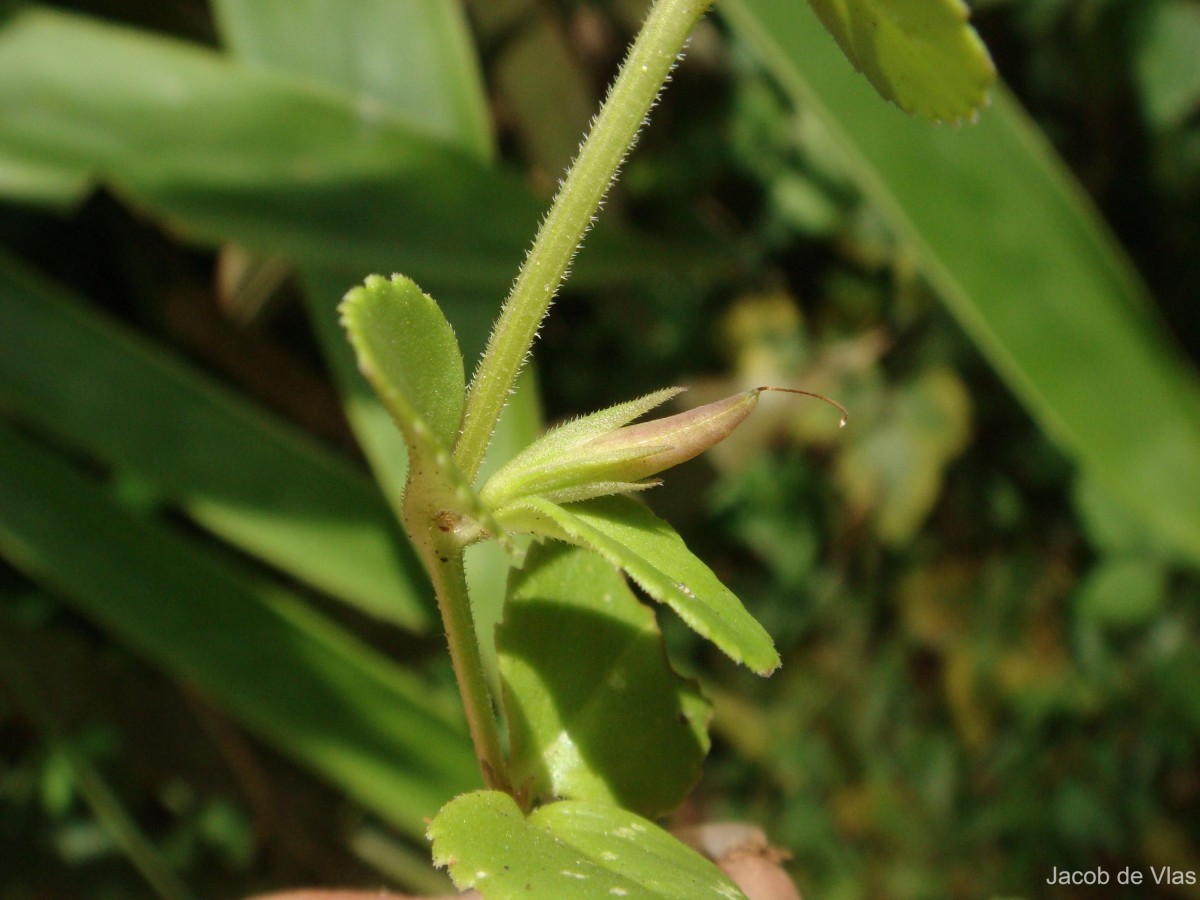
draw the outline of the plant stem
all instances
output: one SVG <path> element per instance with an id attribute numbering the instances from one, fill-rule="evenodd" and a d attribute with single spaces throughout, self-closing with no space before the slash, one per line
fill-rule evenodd
<path id="1" fill-rule="evenodd" d="M 434 548 L 435 557 L 427 560 L 449 646 L 452 664 L 465 710 L 469 731 L 481 769 L 485 784 L 489 788 L 511 792 L 496 720 L 478 646 L 464 570 L 463 549 L 454 540 L 446 539 Z"/>
<path id="2" fill-rule="evenodd" d="M 454 448 L 457 462 L 468 481 L 476 477 L 500 414 L 544 318 L 576 252 L 622 162 L 634 142 L 696 23 L 715 0 L 655 0 L 589 133 L 564 181 L 506 300 L 470 388 L 462 432 Z"/>

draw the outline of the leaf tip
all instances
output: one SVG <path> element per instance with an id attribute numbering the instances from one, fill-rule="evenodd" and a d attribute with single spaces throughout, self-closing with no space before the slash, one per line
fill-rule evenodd
<path id="1" fill-rule="evenodd" d="M 761 677 L 766 678 L 770 677 L 782 667 L 782 661 L 777 652 L 774 652 L 772 662 L 768 665 L 751 668 L 753 672 Z"/>
<path id="2" fill-rule="evenodd" d="M 338 307 L 339 319 L 353 347 L 360 372 L 367 378 L 406 436 L 421 438 L 418 420 L 424 420 L 439 443 L 449 445 L 460 426 L 465 398 L 465 380 L 460 349 L 451 326 L 432 297 L 422 292 L 417 284 L 401 273 L 385 277 L 374 273 L 346 293 Z"/>

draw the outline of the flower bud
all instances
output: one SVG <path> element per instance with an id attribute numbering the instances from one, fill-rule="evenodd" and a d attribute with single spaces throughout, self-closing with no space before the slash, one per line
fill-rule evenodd
<path id="1" fill-rule="evenodd" d="M 622 452 L 631 453 L 622 473 L 627 481 L 638 481 L 687 461 L 723 440 L 737 428 L 757 405 L 760 389 L 747 391 L 674 415 L 617 429 L 586 444 L 585 448 L 588 453 Z M 645 454 L 631 455 L 638 450 L 643 450 Z"/>
<path id="2" fill-rule="evenodd" d="M 658 484 L 645 479 L 693 458 L 729 436 L 754 409 L 763 390 L 774 390 L 816 397 L 834 405 L 843 413 L 842 426 L 846 421 L 846 409 L 821 395 L 785 388 L 759 387 L 671 416 L 637 424 L 611 427 L 632 418 L 632 414 L 616 418 L 610 409 L 594 414 L 548 434 L 491 477 L 480 492 L 484 502 L 496 507 L 524 496 L 539 495 L 555 502 L 571 502 L 609 494 L 638 491 Z M 655 398 L 670 396 L 675 391 L 665 391 L 611 410 L 640 408 L 643 412 Z M 588 428 L 590 422 L 605 423 L 606 429 L 595 431 Z M 567 440 L 560 436 L 564 432 L 578 433 L 579 440 Z"/>

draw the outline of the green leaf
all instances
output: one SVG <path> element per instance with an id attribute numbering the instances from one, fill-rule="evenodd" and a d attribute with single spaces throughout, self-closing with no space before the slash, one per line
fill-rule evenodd
<path id="1" fill-rule="evenodd" d="M 1079 473 L 1073 485 L 1073 501 L 1074 511 L 1089 543 L 1099 556 L 1122 556 L 1150 558 L 1162 558 L 1165 550 L 1154 539 L 1157 535 L 1146 530 L 1137 516 L 1132 514 L 1128 506 L 1114 497 L 1104 484 L 1084 473 Z"/>
<path id="2" fill-rule="evenodd" d="M 652 611 L 636 600 L 617 569 L 597 554 L 553 541 L 532 547 L 522 569 L 513 573 L 503 622 L 496 631 L 504 702 L 512 743 L 510 779 L 536 800 L 563 798 L 615 804 L 648 816 L 663 815 L 676 807 L 695 784 L 709 746 L 707 724 L 711 710 L 693 682 L 681 678 L 671 670 Z"/>
<path id="3" fill-rule="evenodd" d="M 526 819 L 511 797 L 501 792 L 480 791 L 455 798 L 440 811 L 429 828 L 436 865 L 447 866 L 459 889 L 473 888 L 490 900 L 529 898 L 533 900 L 611 900 L 615 897 L 631 900 L 699 900 L 706 897 L 744 900 L 744 895 L 710 862 L 649 821 L 614 806 L 568 801 L 543 806 Z"/>
<path id="4" fill-rule="evenodd" d="M 437 693 L 313 610 L 281 586 L 249 575 L 226 557 L 208 551 L 157 522 L 122 508 L 102 486 L 0 422 L 0 552 L 15 566 L 120 641 L 174 677 L 200 691 L 285 755 L 307 766 L 389 822 L 413 836 L 424 832 L 424 822 L 448 797 L 479 783 L 476 763 L 463 728 L 447 714 Z"/>
<path id="5" fill-rule="evenodd" d="M 729 657 L 765 677 L 781 664 L 769 635 L 702 561 L 693 555 L 673 528 L 636 501 L 618 495 L 579 502 L 566 509 L 542 498 L 527 498 L 496 513 L 499 521 L 509 529 L 562 540 L 594 551 L 622 570 L 654 599 L 667 604 L 697 633 L 713 643 Z"/>
<path id="6" fill-rule="evenodd" d="M 956 132 L 935 130 L 890 114 L 847 69 L 813 18 L 797 15 L 791 0 L 724 0 L 721 9 L 739 35 L 753 47 L 789 95 L 823 120 L 864 190 L 916 254 L 918 264 L 962 326 L 1047 433 L 1179 555 L 1200 563 L 1200 383 L 1163 331 L 1133 270 L 1095 211 L 1014 100 L 999 89 L 995 105 L 978 125 Z"/>
<path id="7" fill-rule="evenodd" d="M 987 101 L 987 92 L 996 74 L 986 47 L 968 24 L 969 11 L 963 0 L 808 0 L 814 11 L 856 68 L 865 75 L 880 94 L 910 113 L 918 112 L 936 121 L 956 121 L 972 114 Z"/>
<path id="8" fill-rule="evenodd" d="M 394 275 L 390 280 L 370 275 L 363 286 L 350 290 L 340 308 L 342 320 L 357 355 L 359 368 L 380 396 L 411 445 L 426 441 L 430 434 L 443 450 L 450 448 L 460 425 L 464 404 L 465 380 L 462 357 L 454 333 L 435 301 L 404 276 Z"/>
<path id="9" fill-rule="evenodd" d="M 1138 626 L 1149 622 L 1158 613 L 1166 599 L 1167 571 L 1163 564 L 1155 560 L 1138 557 L 1105 557 L 1089 571 L 1078 586 L 1074 602 L 1076 615 L 1100 624 L 1117 628 Z"/>
<path id="10" fill-rule="evenodd" d="M 1158 132 L 1181 126 L 1200 106 L 1200 67 L 1196 62 L 1200 49 L 1200 7 L 1187 0 L 1163 0 L 1141 5 L 1135 31 L 1132 61 L 1143 108 L 1149 124 Z"/>
<path id="11" fill-rule="evenodd" d="M 463 413 L 465 384 L 461 355 L 453 331 L 435 302 L 407 278 L 397 275 L 390 280 L 369 275 L 364 286 L 350 290 L 339 309 L 361 371 L 389 411 L 404 436 L 407 447 L 408 477 L 400 512 L 407 531 L 427 560 L 437 552 L 429 538 L 432 519 L 453 516 L 438 525 L 444 531 L 461 528 L 463 543 L 468 543 L 481 532 L 501 538 L 501 531 L 455 463 L 450 450 Z"/>
<path id="12" fill-rule="evenodd" d="M 215 0 L 213 5 L 224 43 L 240 58 L 320 80 L 356 96 L 366 98 L 409 113 L 431 135 L 464 148 L 480 159 L 490 159 L 492 151 L 486 98 L 461 4 L 440 0 L 358 0 L 350 5 L 341 0 Z"/>
<path id="13" fill-rule="evenodd" d="M 408 452 L 404 437 L 389 412 L 358 368 L 355 352 L 348 340 L 339 318 L 338 309 L 347 287 L 356 277 L 323 270 L 308 270 L 302 274 L 303 298 L 308 316 L 327 366 L 338 388 L 345 413 L 377 483 L 398 517 L 401 511 L 407 478 Z"/>
<path id="14" fill-rule="evenodd" d="M 153 346 L 83 306 L 77 299 L 0 255 L 0 312 L 7 338 L 0 342 L 0 402 L 11 412 L 127 476 L 136 476 L 212 533 L 368 613 L 417 629 L 428 625 L 427 581 L 376 490 L 345 460 L 321 448 L 306 435 L 243 400 L 181 360 Z"/>
<path id="15" fill-rule="evenodd" d="M 90 190 L 92 181 L 84 167 L 65 166 L 25 157 L 15 158 L 6 156 L 0 151 L 0 195 L 22 203 L 40 203 L 56 208 L 68 208 L 79 201 Z"/>
<path id="16" fill-rule="evenodd" d="M 23 198 L 59 204 L 68 188 L 101 181 L 191 239 L 212 243 L 231 241 L 253 251 L 277 253 L 310 266 L 356 271 L 404 271 L 429 288 L 483 291 L 498 297 L 508 285 L 543 206 L 514 174 L 487 167 L 467 149 L 429 137 L 427 121 L 308 77 L 237 62 L 210 49 L 45 8 L 20 9 L 0 21 L 0 186 Z M 707 271 L 728 268 L 731 257 L 720 247 L 669 247 L 600 223 L 576 269 L 575 284 L 620 282 L 665 267 Z"/>
<path id="17" fill-rule="evenodd" d="M 463 546 L 485 535 L 508 540 L 453 459 L 450 451 L 461 418 L 466 391 L 461 356 L 452 329 L 435 302 L 407 279 L 398 275 L 389 280 L 369 275 L 364 286 L 350 291 L 339 308 L 362 374 L 367 378 L 403 433 L 407 449 L 408 476 L 399 513 L 407 531 L 426 563 L 441 553 L 430 526 L 436 521 L 439 532 L 455 531 Z"/>

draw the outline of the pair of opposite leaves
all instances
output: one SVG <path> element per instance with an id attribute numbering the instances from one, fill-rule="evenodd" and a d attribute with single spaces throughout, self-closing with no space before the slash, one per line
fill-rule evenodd
<path id="1" fill-rule="evenodd" d="M 502 467 L 476 492 L 459 471 L 451 450 L 463 415 L 465 386 L 462 358 L 452 331 L 436 303 L 407 278 L 373 276 L 349 293 L 340 310 L 361 368 L 403 432 L 410 452 L 409 495 L 427 494 L 423 504 L 464 542 L 489 537 L 503 539 L 507 533 L 524 533 L 563 541 L 593 551 L 624 572 L 656 600 L 672 607 L 688 625 L 736 661 L 763 675 L 777 668 L 780 661 L 769 636 L 703 562 L 694 556 L 670 526 L 624 495 L 654 486 L 653 475 L 692 458 L 728 435 L 754 408 L 764 388 L 758 388 L 676 415 L 639 424 L 628 424 L 679 392 L 673 387 L 576 419 L 546 433 Z"/>

